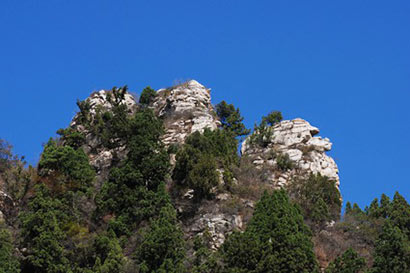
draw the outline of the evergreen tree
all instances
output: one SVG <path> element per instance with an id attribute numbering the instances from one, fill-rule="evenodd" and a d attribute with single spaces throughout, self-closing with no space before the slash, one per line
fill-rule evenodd
<path id="1" fill-rule="evenodd" d="M 158 218 L 151 221 L 150 229 L 137 249 L 135 255 L 135 257 L 141 272 L 173 272 L 177 273 L 185 271 L 183 264 L 185 254 L 183 234 L 177 223 L 175 208 L 170 204 L 163 206 L 158 217 Z"/>
<path id="2" fill-rule="evenodd" d="M 352 206 L 350 202 L 348 200 L 346 203 L 345 210 L 345 214 L 347 215 L 351 214 L 352 210 Z"/>
<path id="3" fill-rule="evenodd" d="M 246 128 L 244 124 L 243 123 L 243 119 L 245 119 L 241 116 L 239 108 L 235 108 L 233 104 L 228 104 L 224 101 L 223 101 L 216 105 L 216 110 L 217 114 L 220 119 L 223 128 L 228 131 L 232 132 L 235 136 L 243 136 L 249 134 L 250 130 Z"/>
<path id="4" fill-rule="evenodd" d="M 279 111 L 273 111 L 268 114 L 268 115 L 263 117 L 262 120 L 262 124 L 269 124 L 267 125 L 272 126 L 282 121 L 283 120 L 282 113 Z"/>
<path id="5" fill-rule="evenodd" d="M 336 186 L 334 181 L 330 180 L 325 176 L 321 176 L 320 174 L 314 175 L 312 174 L 307 180 L 299 183 L 295 183 L 291 186 L 291 190 L 297 203 L 301 206 L 306 220 L 312 221 L 317 226 L 321 226 L 326 222 L 332 220 L 337 220 L 340 215 L 341 206 L 340 193 Z"/>
<path id="6" fill-rule="evenodd" d="M 25 261 L 24 272 L 43 273 L 64 273 L 71 272 L 68 261 L 65 255 L 65 250 L 63 246 L 63 242 L 65 235 L 58 224 L 63 223 L 66 217 L 60 210 L 62 205 L 60 201 L 52 198 L 49 192 L 45 186 L 41 184 L 36 187 L 35 197 L 28 203 L 29 210 L 21 214 L 22 228 L 22 233 L 24 244 L 29 250 L 30 253 Z"/>
<path id="7" fill-rule="evenodd" d="M 285 191 L 282 190 L 278 191 L 274 191 L 270 196 L 266 191 L 256 206 L 253 216 L 248 225 L 244 233 L 235 232 L 226 240 L 221 249 L 222 258 L 225 265 L 224 272 L 250 272 L 254 273 L 271 272 L 318 272 L 317 264 L 313 250 L 313 245 L 311 241 L 311 234 L 309 228 L 305 225 L 299 208 L 291 203 Z"/>
<path id="8" fill-rule="evenodd" d="M 325 273 L 357 273 L 361 272 L 364 268 L 366 264 L 365 260 L 357 254 L 358 253 L 351 248 L 350 248 L 344 252 L 341 256 L 337 257 L 334 261 L 330 263 L 328 267 L 326 268 Z"/>
<path id="9" fill-rule="evenodd" d="M 18 273 L 20 272 L 20 268 L 18 260 L 14 254 L 14 249 L 11 234 L 7 229 L 4 223 L 0 219 L 0 273 Z"/>
<path id="10" fill-rule="evenodd" d="M 369 207 L 366 212 L 370 218 L 371 217 L 374 218 L 378 218 L 382 216 L 381 209 L 379 205 L 378 199 L 376 197 L 371 203 Z"/>
<path id="11" fill-rule="evenodd" d="M 376 243 L 374 257 L 374 263 L 370 273 L 397 273 L 410 272 L 410 246 L 409 242 L 405 236 L 399 228 L 394 226 L 388 220 L 383 227 L 383 230 L 378 239 Z"/>
<path id="12" fill-rule="evenodd" d="M 149 87 L 144 88 L 141 94 L 139 99 L 139 103 L 144 105 L 148 105 L 153 101 L 157 94 L 156 93 L 152 88 L 148 86 Z"/>
<path id="13" fill-rule="evenodd" d="M 122 272 L 125 263 L 125 259 L 122 253 L 122 249 L 116 236 L 112 231 L 107 234 L 98 236 L 94 242 L 93 247 L 93 255 L 95 258 L 95 263 L 93 267 L 93 272 L 98 273 L 105 273 Z"/>
<path id="14" fill-rule="evenodd" d="M 45 146 L 38 165 L 38 172 L 41 177 L 51 177 L 53 182 L 57 182 L 52 185 L 59 188 L 80 189 L 89 186 L 93 179 L 94 179 L 95 173 L 91 166 L 90 166 L 88 157 L 81 148 L 75 149 L 70 146 L 60 146 L 53 140 L 51 138 Z M 57 179 L 57 177 L 61 177 L 61 179 Z"/>
<path id="15" fill-rule="evenodd" d="M 383 218 L 387 218 L 390 214 L 391 202 L 390 198 L 387 195 L 383 194 L 382 194 L 380 202 L 380 213 Z"/>
<path id="16" fill-rule="evenodd" d="M 408 236 L 409 240 L 410 238 L 410 206 L 407 202 L 404 197 L 397 192 L 396 192 L 392 201 L 390 209 L 390 218 L 393 224 L 394 225 L 400 228 L 403 233 Z"/>
<path id="17" fill-rule="evenodd" d="M 104 213 L 114 213 L 116 216 L 112 223 L 118 235 L 128 231 L 131 228 L 136 226 L 139 222 L 152 216 L 158 213 L 162 206 L 162 194 L 158 195 L 158 189 L 164 186 L 160 184 L 164 181 L 169 169 L 169 157 L 160 140 L 163 131 L 162 122 L 156 118 L 151 110 L 144 108 L 135 115 L 130 121 L 129 127 L 130 129 L 126 145 L 129 151 L 127 155 L 127 159 L 116 167 L 111 169 L 108 181 L 104 183 L 100 193 L 95 197 L 100 217 Z"/>
<path id="18" fill-rule="evenodd" d="M 216 168 L 224 168 L 224 176 L 228 176 L 230 169 L 233 165 L 238 163 L 237 146 L 237 141 L 230 133 L 223 130 L 213 130 L 205 129 L 203 133 L 195 132 L 186 139 L 185 143 L 176 155 L 176 164 L 172 176 L 177 183 L 182 186 L 186 186 L 193 189 L 197 200 L 202 198 L 211 196 L 211 189 L 218 184 L 218 176 Z"/>

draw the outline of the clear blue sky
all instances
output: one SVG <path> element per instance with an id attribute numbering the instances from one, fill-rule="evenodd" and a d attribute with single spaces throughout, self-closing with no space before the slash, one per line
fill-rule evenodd
<path id="1" fill-rule="evenodd" d="M 343 199 L 358 202 L 362 207 L 382 193 L 392 196 L 396 189 L 410 200 L 410 6 L 410 1 L 221 1 L 82 1 L 52 0 L 23 1 L 1 0 L 0 5 L 0 88 L 1 96 L 0 119 L 0 136 L 13 144 L 17 153 L 26 156 L 29 163 L 36 164 L 44 143 L 61 127 L 66 127 L 76 111 L 76 98 L 84 99 L 93 91 L 127 84 L 132 91 L 138 92 L 148 85 L 156 89 L 168 86 L 179 79 L 195 79 L 212 89 L 213 104 L 225 100 L 238 106 L 245 117 L 247 126 L 251 127 L 261 116 L 274 109 L 281 110 L 287 119 L 302 117 L 321 129 L 321 135 L 330 138 L 334 144 L 332 154 L 339 166 Z"/>

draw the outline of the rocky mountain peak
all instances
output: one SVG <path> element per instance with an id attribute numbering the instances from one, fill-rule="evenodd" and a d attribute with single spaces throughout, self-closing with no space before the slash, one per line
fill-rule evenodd
<path id="1" fill-rule="evenodd" d="M 159 117 L 163 118 L 166 132 L 162 140 L 166 145 L 183 143 L 188 135 L 196 131 L 202 132 L 205 128 L 215 129 L 221 125 L 216 115 L 211 102 L 210 90 L 195 80 L 191 80 L 184 83 L 169 88 L 157 90 L 157 95 L 151 106 Z"/>
<path id="2" fill-rule="evenodd" d="M 241 149 L 242 155 L 249 156 L 252 160 L 253 164 L 260 168 L 264 168 L 271 169 L 269 178 L 272 184 L 279 187 L 288 185 L 292 180 L 312 174 L 320 174 L 327 177 L 331 180 L 335 181 L 337 186 L 339 186 L 338 168 L 334 160 L 325 153 L 331 150 L 332 144 L 328 138 L 324 138 L 315 135 L 319 134 L 319 129 L 313 126 L 308 122 L 302 119 L 298 118 L 293 120 L 286 120 L 279 123 L 270 128 L 271 132 L 270 139 L 267 140 L 267 144 L 263 147 L 251 143 L 252 136 L 248 137 L 244 142 Z M 278 171 L 278 159 L 279 155 L 287 155 L 288 159 L 292 162 L 293 167 L 289 169 Z"/>

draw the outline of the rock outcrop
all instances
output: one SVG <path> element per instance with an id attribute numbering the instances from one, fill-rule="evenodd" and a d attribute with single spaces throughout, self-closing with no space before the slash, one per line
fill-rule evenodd
<path id="1" fill-rule="evenodd" d="M 298 118 L 296 119 L 283 121 L 271 127 L 272 135 L 267 141 L 266 147 L 262 147 L 256 144 L 251 144 L 251 136 L 246 139 L 242 145 L 241 152 L 243 156 L 249 156 L 256 167 L 261 168 L 266 167 L 269 171 L 269 181 L 276 187 L 282 187 L 288 185 L 292 180 L 312 174 L 320 174 L 327 177 L 331 180 L 335 181 L 337 186 L 339 186 L 338 168 L 334 160 L 325 153 L 331 150 L 332 144 L 328 138 L 323 138 L 315 135 L 319 134 L 319 129 L 311 125 L 303 119 Z M 282 155 L 287 154 L 294 167 L 288 170 L 278 170 L 277 155 Z"/>
<path id="2" fill-rule="evenodd" d="M 275 187 L 287 186 L 293 179 L 306 176 L 312 173 L 319 173 L 333 180 L 339 185 L 338 169 L 333 159 L 325 154 L 331 149 L 332 144 L 329 139 L 316 136 L 319 132 L 317 128 L 310 125 L 307 121 L 299 119 L 288 121 L 283 121 L 271 127 L 272 135 L 265 147 L 252 144 L 249 137 L 244 141 L 241 151 L 243 156 L 248 156 L 257 168 L 266 168 L 269 172 L 268 180 Z M 221 126 L 220 122 L 211 103 L 210 90 L 196 81 L 192 80 L 173 87 L 158 90 L 157 95 L 149 107 L 164 121 L 165 133 L 161 140 L 166 146 L 183 144 L 187 136 L 196 131 L 202 132 L 205 128 L 216 129 Z M 234 230 L 242 230 L 247 222 L 244 216 L 252 213 L 254 200 L 242 199 L 230 193 L 218 193 L 215 199 L 196 204 L 192 200 L 192 189 L 185 194 L 174 197 L 174 204 L 181 217 L 183 229 L 187 239 L 191 239 L 197 235 L 207 232 L 210 236 L 210 245 L 213 250 L 218 249 L 228 234 Z M 90 163 L 97 171 L 100 184 L 108 174 L 114 158 L 120 160 L 125 159 L 127 152 L 124 144 L 115 149 L 108 149 L 102 145 L 100 137 L 87 129 L 84 125 L 76 122 L 78 113 L 74 118 L 70 126 L 84 134 L 86 138 L 86 143 L 83 147 L 90 159 Z M 91 121 L 97 113 L 113 109 L 112 92 L 102 90 L 92 94 L 87 100 L 90 107 L 89 111 Z M 280 154 L 287 154 L 295 167 L 288 170 L 279 170 L 276 156 Z M 129 114 L 133 114 L 140 107 L 133 97 L 127 93 L 121 103 L 127 106 Z M 241 212 L 231 208 L 242 207 Z"/>
<path id="3" fill-rule="evenodd" d="M 220 124 L 211 103 L 210 90 L 206 88 L 195 80 L 191 80 L 185 83 L 165 89 L 161 89 L 157 91 L 157 95 L 151 106 L 159 117 L 163 118 L 166 132 L 162 139 L 165 145 L 176 144 L 182 144 L 187 136 L 196 131 L 202 132 L 205 128 L 216 129 Z"/>
<path id="4" fill-rule="evenodd" d="M 85 143 L 82 147 L 89 157 L 90 163 L 97 171 L 98 177 L 102 179 L 107 175 L 108 169 L 111 165 L 112 161 L 115 157 L 121 160 L 126 156 L 125 146 L 119 147 L 115 149 L 108 149 L 102 145 L 101 137 L 97 135 L 89 130 L 83 125 L 77 122 L 80 113 L 77 113 L 71 122 L 70 127 L 84 134 L 85 136 Z M 89 118 L 91 123 L 93 122 L 96 116 L 97 112 L 103 112 L 111 110 L 113 107 L 114 99 L 112 95 L 112 91 L 103 90 L 93 93 L 85 100 L 89 105 Z M 120 103 L 126 105 L 130 115 L 134 113 L 137 109 L 137 104 L 133 96 L 129 93 L 125 93 L 124 97 Z"/>

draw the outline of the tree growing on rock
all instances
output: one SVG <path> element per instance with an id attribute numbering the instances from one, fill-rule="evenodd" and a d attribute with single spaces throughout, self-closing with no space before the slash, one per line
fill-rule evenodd
<path id="1" fill-rule="evenodd" d="M 282 113 L 279 111 L 273 111 L 268 114 L 268 115 L 263 117 L 262 119 L 262 123 L 267 124 L 270 126 L 272 126 L 282 121 L 283 120 Z"/>
<path id="2" fill-rule="evenodd" d="M 263 116 L 260 124 L 254 126 L 254 131 L 250 139 L 250 144 L 255 144 L 262 147 L 266 147 L 270 140 L 273 134 L 272 130 L 272 126 L 278 123 L 283 119 L 282 115 L 280 111 L 271 111 L 267 116 Z"/>
<path id="3" fill-rule="evenodd" d="M 237 143 L 230 133 L 223 130 L 213 130 L 205 129 L 204 133 L 195 132 L 186 139 L 185 143 L 176 155 L 176 164 L 172 176 L 179 186 L 192 188 L 198 201 L 202 198 L 211 196 L 211 189 L 217 185 L 219 180 L 217 170 L 217 168 L 223 168 L 225 172 L 229 172 L 229 168 L 234 164 L 238 164 Z"/>
<path id="4" fill-rule="evenodd" d="M 141 94 L 139 99 L 139 103 L 143 105 L 148 105 L 153 101 L 157 94 L 156 93 L 151 87 L 147 86 L 148 87 L 144 88 Z"/>

